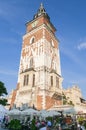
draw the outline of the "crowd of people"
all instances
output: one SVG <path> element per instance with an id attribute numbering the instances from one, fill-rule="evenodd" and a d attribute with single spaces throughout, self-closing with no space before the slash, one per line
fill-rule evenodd
<path id="1" fill-rule="evenodd" d="M 70 116 L 65 116 L 67 117 L 61 116 L 48 117 L 44 119 L 41 119 L 40 121 L 39 117 L 35 116 L 34 116 L 32 120 L 29 118 L 25 119 L 27 120 L 23 119 L 20 121 L 21 126 L 21 130 L 86 130 L 85 127 L 84 123 L 86 123 L 85 121 L 78 122 L 75 118 L 73 118 Z M 0 119 L 0 123 L 2 127 L 7 128 L 8 128 L 10 122 L 9 118 L 10 120 L 9 116 L 5 115 L 3 119 Z"/>

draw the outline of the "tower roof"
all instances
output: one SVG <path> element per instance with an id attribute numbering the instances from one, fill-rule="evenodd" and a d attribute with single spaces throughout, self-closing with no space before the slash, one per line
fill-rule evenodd
<path id="1" fill-rule="evenodd" d="M 40 16 L 43 15 L 47 16 L 49 20 L 50 18 L 46 12 L 46 11 L 42 3 L 41 3 L 39 8 L 37 12 L 34 16 L 33 19 L 35 19 Z"/>

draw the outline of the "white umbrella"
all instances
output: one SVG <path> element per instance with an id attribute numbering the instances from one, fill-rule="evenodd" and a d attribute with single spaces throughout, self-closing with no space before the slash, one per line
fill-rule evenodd
<path id="1" fill-rule="evenodd" d="M 4 113 L 8 111 L 3 105 L 0 105 L 0 112 L 4 112 Z"/>
<path id="2" fill-rule="evenodd" d="M 60 113 L 59 112 L 54 110 L 50 110 L 49 112 L 48 110 L 48 114 L 53 115 L 51 116 L 60 115 L 62 114 Z"/>
<path id="3" fill-rule="evenodd" d="M 73 108 L 69 108 L 71 109 L 67 109 L 63 111 L 63 114 L 77 114 L 76 110 Z"/>
<path id="4" fill-rule="evenodd" d="M 8 112 L 8 110 L 2 105 L 0 105 L 0 117 L 4 117 L 4 114 L 5 116 Z"/>
<path id="5" fill-rule="evenodd" d="M 40 115 L 45 113 L 45 115 L 47 111 L 45 110 L 40 110 L 39 113 Z"/>
<path id="6" fill-rule="evenodd" d="M 58 112 L 53 110 L 49 110 L 51 111 L 47 111 L 43 113 L 41 113 L 42 118 L 43 117 L 49 117 L 50 115 L 50 117 L 58 115 L 62 115 Z"/>
<path id="7" fill-rule="evenodd" d="M 9 111 L 8 114 L 9 115 L 20 115 L 21 113 L 21 111 L 17 109 L 13 109 Z"/>
<path id="8" fill-rule="evenodd" d="M 25 115 L 29 115 L 38 114 L 38 111 L 31 108 L 29 108 L 27 109 L 22 111 L 22 114 Z"/>
<path id="9" fill-rule="evenodd" d="M 50 117 L 55 116 L 61 115 L 59 112 L 52 110 L 51 110 L 47 112 L 47 116 L 52 116 Z"/>

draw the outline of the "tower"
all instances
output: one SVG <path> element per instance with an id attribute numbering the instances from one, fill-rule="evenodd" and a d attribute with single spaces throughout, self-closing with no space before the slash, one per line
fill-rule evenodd
<path id="1" fill-rule="evenodd" d="M 51 23 L 50 18 L 46 12 L 46 11 L 43 6 L 43 4 L 41 4 L 40 7 L 37 12 L 34 16 L 32 20 L 26 23 L 26 33 L 23 37 L 23 40 L 21 54 L 19 70 L 18 79 L 18 86 L 14 102 L 17 106 L 21 106 L 23 104 L 28 104 L 28 106 L 33 106 L 33 105 L 38 109 L 47 109 L 51 107 L 56 104 L 57 105 L 59 104 L 60 106 L 61 102 L 60 96 L 62 93 L 62 82 L 60 61 L 59 48 L 59 44 L 58 40 L 55 35 L 55 32 L 56 30 L 53 24 Z"/>

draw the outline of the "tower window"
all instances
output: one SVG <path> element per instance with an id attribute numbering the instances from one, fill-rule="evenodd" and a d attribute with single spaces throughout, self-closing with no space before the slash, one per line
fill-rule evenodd
<path id="1" fill-rule="evenodd" d="M 32 85 L 34 88 L 35 84 L 35 74 L 33 74 L 33 83 Z"/>
<path id="2" fill-rule="evenodd" d="M 51 86 L 53 86 L 53 76 L 51 76 Z"/>
<path id="3" fill-rule="evenodd" d="M 26 75 L 24 75 L 24 80 L 23 84 L 25 87 L 26 82 L 25 84 L 26 80 Z"/>
<path id="4" fill-rule="evenodd" d="M 32 37 L 30 40 L 30 44 L 34 43 L 35 39 L 35 37 Z"/>
<path id="5" fill-rule="evenodd" d="M 26 78 L 26 85 L 28 85 L 29 79 L 29 75 L 27 75 Z"/>
<path id="6" fill-rule="evenodd" d="M 30 67 L 33 67 L 33 58 L 31 58 L 30 61 Z"/>
<path id="7" fill-rule="evenodd" d="M 29 75 L 24 75 L 24 79 L 23 86 L 28 85 L 29 79 Z"/>
<path id="8" fill-rule="evenodd" d="M 51 44 L 54 48 L 54 43 L 52 39 L 51 42 Z"/>
<path id="9" fill-rule="evenodd" d="M 60 78 L 56 77 L 56 85 L 59 89 L 59 79 Z"/>

